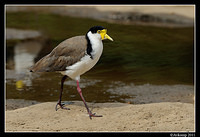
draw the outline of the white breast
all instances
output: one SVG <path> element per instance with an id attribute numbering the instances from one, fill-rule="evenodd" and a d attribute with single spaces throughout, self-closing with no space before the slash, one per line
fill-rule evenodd
<path id="1" fill-rule="evenodd" d="M 80 80 L 80 75 L 84 74 L 86 72 L 92 68 L 98 61 L 102 53 L 103 49 L 103 44 L 101 39 L 102 38 L 98 36 L 99 34 L 90 34 L 90 32 L 89 31 L 88 36 L 89 37 L 92 47 L 93 50 L 92 50 L 91 54 L 93 58 L 93 60 L 90 56 L 86 54 L 82 59 L 81 57 L 81 60 L 76 63 L 72 65 L 67 67 L 66 69 L 68 70 L 64 71 L 60 72 L 64 75 L 66 75 L 75 80 Z M 94 35 L 98 35 L 96 36 Z"/>

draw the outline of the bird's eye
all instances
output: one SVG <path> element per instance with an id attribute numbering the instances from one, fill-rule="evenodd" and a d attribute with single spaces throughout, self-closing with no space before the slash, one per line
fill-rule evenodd
<path id="1" fill-rule="evenodd" d="M 99 30 L 96 32 L 100 34 L 100 30 Z"/>

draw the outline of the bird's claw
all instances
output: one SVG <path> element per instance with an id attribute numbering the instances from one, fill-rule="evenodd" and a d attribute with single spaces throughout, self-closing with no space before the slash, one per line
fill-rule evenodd
<path id="1" fill-rule="evenodd" d="M 59 102 L 56 104 L 55 110 L 57 111 L 58 110 L 57 106 L 59 105 L 61 109 L 71 110 L 69 109 L 71 108 L 67 108 L 63 106 L 66 104 Z"/>
<path id="2" fill-rule="evenodd" d="M 104 117 L 101 115 L 96 115 L 96 113 L 93 113 L 89 112 L 89 118 L 92 119 L 92 117 Z"/>

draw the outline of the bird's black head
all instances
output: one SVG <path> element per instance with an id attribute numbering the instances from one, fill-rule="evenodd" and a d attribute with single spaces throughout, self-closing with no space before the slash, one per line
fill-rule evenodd
<path id="1" fill-rule="evenodd" d="M 90 28 L 88 32 L 91 31 L 93 33 L 97 33 L 98 29 L 99 30 L 107 29 L 101 26 L 95 26 L 91 28 Z"/>

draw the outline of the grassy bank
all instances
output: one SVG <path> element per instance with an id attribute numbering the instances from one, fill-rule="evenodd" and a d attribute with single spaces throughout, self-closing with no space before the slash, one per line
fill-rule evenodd
<path id="1" fill-rule="evenodd" d="M 23 29 L 32 29 L 42 31 L 46 35 L 51 38 L 51 45 L 55 46 L 65 39 L 73 36 L 85 34 L 91 26 L 98 25 L 104 26 L 108 29 L 108 33 L 114 40 L 114 42 L 104 41 L 104 52 L 98 64 L 90 72 L 85 74 L 84 76 L 93 77 L 105 77 L 108 79 L 131 81 L 137 84 L 143 83 L 162 84 L 193 84 L 193 39 L 194 39 L 192 27 L 188 28 L 167 28 L 147 26 L 124 25 L 107 23 L 91 19 L 67 17 L 68 16 L 61 16 L 44 13 L 26 12 L 18 12 L 16 13 L 6 13 L 6 27 L 9 27 Z"/>

